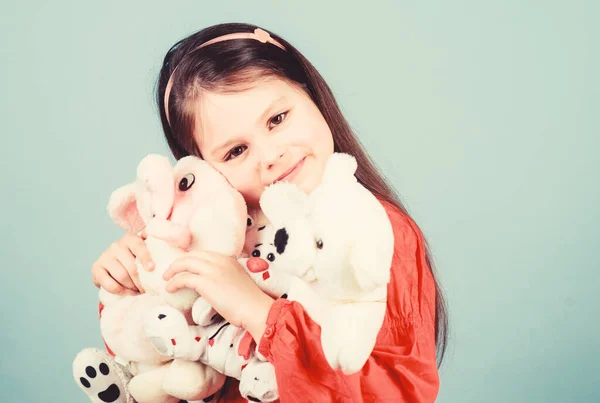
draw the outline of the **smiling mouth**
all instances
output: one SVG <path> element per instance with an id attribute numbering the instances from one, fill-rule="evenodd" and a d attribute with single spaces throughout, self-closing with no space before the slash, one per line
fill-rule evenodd
<path id="1" fill-rule="evenodd" d="M 289 176 L 295 173 L 300 166 L 302 165 L 306 158 L 306 156 L 299 161 L 290 169 L 280 176 L 275 182 L 278 182 L 283 180 Z"/>

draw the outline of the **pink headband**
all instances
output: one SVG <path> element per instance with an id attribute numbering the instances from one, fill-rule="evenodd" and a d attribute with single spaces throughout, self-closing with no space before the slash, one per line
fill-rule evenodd
<path id="1" fill-rule="evenodd" d="M 239 33 L 227 34 L 210 40 L 193 49 L 190 53 L 206 46 L 219 42 L 234 39 L 254 39 L 259 41 L 262 43 L 270 43 L 280 48 L 285 51 L 285 47 L 271 37 L 269 33 L 257 27 L 252 33 Z M 170 126 L 169 113 L 169 97 L 173 84 L 174 79 L 173 79 L 175 71 L 178 66 L 173 69 L 166 86 L 164 98 L 164 107 L 167 120 Z"/>

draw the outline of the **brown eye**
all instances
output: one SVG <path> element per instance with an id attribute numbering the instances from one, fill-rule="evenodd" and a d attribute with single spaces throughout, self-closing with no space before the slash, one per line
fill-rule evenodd
<path id="1" fill-rule="evenodd" d="M 255 257 L 260 257 L 261 255 L 260 251 L 257 249 L 256 249 L 252 252 L 252 256 Z"/>
<path id="2" fill-rule="evenodd" d="M 269 123 L 269 127 L 272 128 L 277 126 L 281 124 L 285 118 L 285 117 L 287 114 L 287 112 L 284 112 L 277 115 L 272 118 L 271 119 Z"/>
<path id="3" fill-rule="evenodd" d="M 241 145 L 233 148 L 229 153 L 226 158 L 226 160 L 230 160 L 231 159 L 236 158 L 242 154 L 247 148 L 247 146 L 243 146 Z"/>
<path id="4" fill-rule="evenodd" d="M 322 240 L 318 240 L 316 243 L 316 245 L 318 249 L 322 249 L 323 247 L 323 242 Z"/>

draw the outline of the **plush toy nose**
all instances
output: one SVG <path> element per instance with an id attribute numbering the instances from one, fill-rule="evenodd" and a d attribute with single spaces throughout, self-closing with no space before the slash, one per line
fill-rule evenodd
<path id="1" fill-rule="evenodd" d="M 253 257 L 248 260 L 246 264 L 249 271 L 253 273 L 259 273 L 268 270 L 269 266 L 268 262 L 258 257 Z"/>

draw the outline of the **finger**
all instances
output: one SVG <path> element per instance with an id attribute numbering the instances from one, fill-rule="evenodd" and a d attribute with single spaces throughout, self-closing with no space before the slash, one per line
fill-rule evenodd
<path id="1" fill-rule="evenodd" d="M 98 275 L 98 279 L 99 285 L 107 291 L 113 294 L 117 295 L 121 294 L 125 292 L 125 288 L 119 284 L 116 280 L 111 277 L 108 272 L 104 271 Z"/>
<path id="2" fill-rule="evenodd" d="M 145 242 L 139 236 L 134 236 L 128 244 L 130 250 L 136 258 L 140 261 L 142 265 L 146 270 L 151 271 L 154 269 L 154 263 L 150 253 Z"/>
<path id="3" fill-rule="evenodd" d="M 105 262 L 104 266 L 111 277 L 115 280 L 121 285 L 132 290 L 137 291 L 137 289 L 125 267 L 116 259 L 112 259 Z"/>
<path id="4" fill-rule="evenodd" d="M 121 265 L 125 268 L 129 275 L 136 288 L 136 290 L 142 293 L 145 292 L 141 284 L 139 277 L 138 270 L 135 258 L 129 249 L 119 249 L 116 254 L 116 258 Z"/>
<path id="5" fill-rule="evenodd" d="M 206 288 L 206 283 L 200 275 L 188 272 L 182 272 L 184 273 L 179 273 L 168 281 L 165 288 L 167 292 L 173 292 L 178 290 L 182 288 L 189 288 L 195 290 L 200 294 L 204 294 L 200 290 Z"/>
<path id="6" fill-rule="evenodd" d="M 209 251 L 199 251 L 197 252 L 191 252 L 186 255 L 189 256 L 194 256 L 205 261 L 213 264 L 216 265 L 225 260 L 229 258 L 229 257 L 217 252 Z"/>
<path id="7" fill-rule="evenodd" d="M 96 261 L 92 266 L 91 272 L 92 274 L 92 279 L 93 283 L 96 287 L 100 287 L 100 283 L 97 278 L 99 273 L 101 269 L 98 263 Z"/>
<path id="8" fill-rule="evenodd" d="M 167 281 L 177 274 L 185 272 L 201 275 L 205 275 L 207 271 L 211 267 L 210 263 L 195 254 L 189 254 L 175 260 L 168 268 L 163 275 L 163 279 Z"/>

